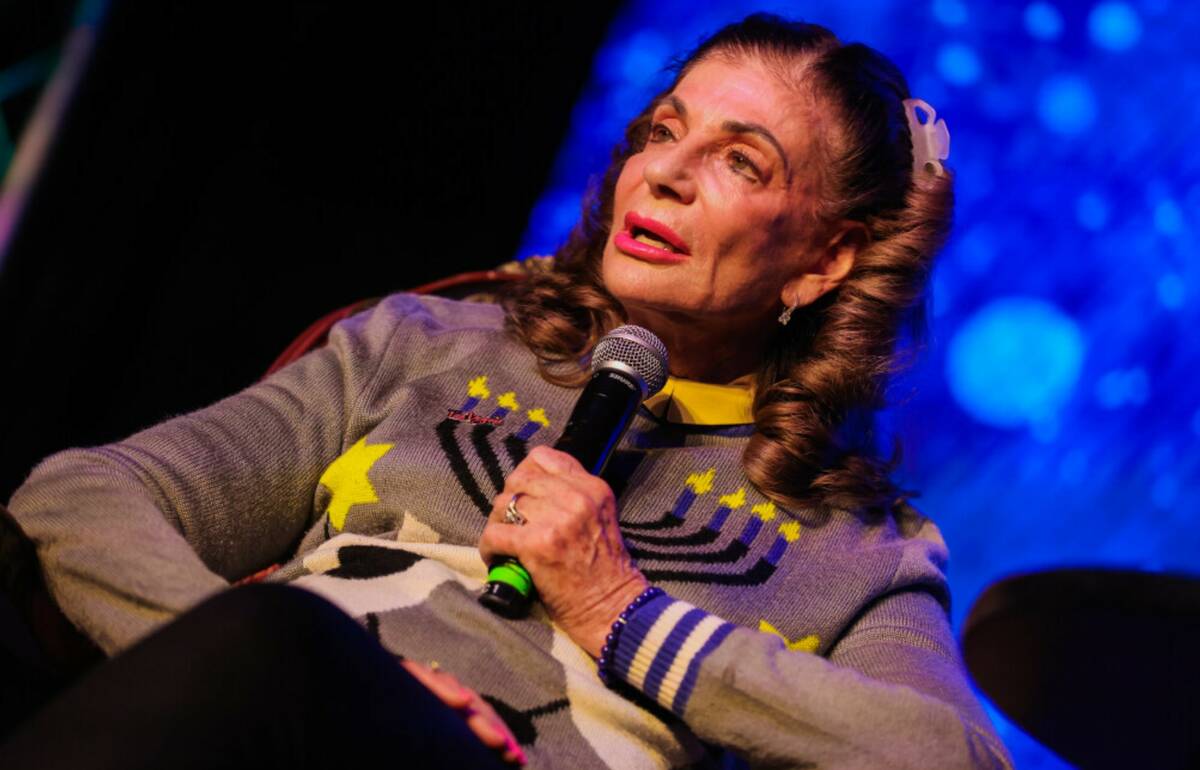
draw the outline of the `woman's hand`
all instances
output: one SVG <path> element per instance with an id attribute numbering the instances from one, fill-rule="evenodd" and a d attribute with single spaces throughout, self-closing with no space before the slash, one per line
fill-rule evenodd
<path id="1" fill-rule="evenodd" d="M 532 576 L 541 600 L 552 619 L 593 657 L 598 657 L 611 626 L 622 610 L 649 585 L 645 578 L 634 565 L 620 534 L 614 495 L 606 482 L 587 472 L 577 460 L 564 452 L 539 445 L 508 476 L 503 492 L 497 496 L 479 545 L 484 562 L 490 564 L 499 556 L 515 556 Z M 519 496 L 517 507 L 527 523 L 518 526 L 504 521 L 505 510 L 515 494 Z"/>
<path id="2" fill-rule="evenodd" d="M 489 703 L 473 690 L 464 686 L 452 675 L 438 668 L 406 659 L 400 662 L 404 668 L 448 706 L 463 715 L 468 726 L 487 747 L 502 752 L 503 759 L 507 762 L 525 765 L 526 758 L 514 736 Z"/>

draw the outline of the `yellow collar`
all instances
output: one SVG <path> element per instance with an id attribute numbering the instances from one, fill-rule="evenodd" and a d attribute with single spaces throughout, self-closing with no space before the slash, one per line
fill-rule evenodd
<path id="1" fill-rule="evenodd" d="M 726 385 L 713 384 L 677 378 L 669 376 L 662 390 L 644 402 L 644 406 L 655 416 L 668 422 L 698 425 L 728 425 L 753 423 L 753 374 L 748 374 Z"/>

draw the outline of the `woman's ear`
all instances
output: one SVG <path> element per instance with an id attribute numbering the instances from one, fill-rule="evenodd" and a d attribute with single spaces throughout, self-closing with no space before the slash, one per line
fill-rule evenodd
<path id="1" fill-rule="evenodd" d="M 839 285 L 853 268 L 859 252 L 869 244 L 870 240 L 868 229 L 864 223 L 851 220 L 844 220 L 836 226 L 833 236 L 822 246 L 816 263 L 806 272 L 787 282 L 782 289 L 781 298 L 786 307 L 809 305 Z"/>

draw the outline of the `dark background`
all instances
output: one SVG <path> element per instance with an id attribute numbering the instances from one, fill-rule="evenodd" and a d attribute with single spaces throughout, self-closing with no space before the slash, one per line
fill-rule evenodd
<path id="1" fill-rule="evenodd" d="M 62 448 L 111 442 L 168 417 L 210 404 L 253 383 L 289 342 L 316 318 L 345 305 L 465 270 L 491 267 L 513 257 L 617 3 L 593 2 L 569 9 L 528 4 L 418 4 L 410 10 L 357 10 L 338 2 L 224 4 L 209 2 L 136 3 L 119 0 L 108 5 L 96 52 L 0 273 L 0 345 L 5 396 L 0 417 L 0 500 L 7 500 L 38 460 Z M 0 68 L 58 44 L 72 25 L 74 3 L 37 1 L 0 5 Z M 36 101 L 32 92 L 4 103 L 9 129 L 25 123 Z"/>

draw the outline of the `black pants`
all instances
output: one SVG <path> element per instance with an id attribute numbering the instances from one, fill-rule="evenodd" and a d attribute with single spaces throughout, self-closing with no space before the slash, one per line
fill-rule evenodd
<path id="1" fill-rule="evenodd" d="M 215 768 L 219 767 L 304 768 L 353 767 L 356 761 L 387 768 L 460 767 L 483 768 L 506 766 L 469 731 L 464 721 L 411 676 L 362 627 L 326 600 L 301 589 L 272 585 L 257 585 L 234 589 L 214 597 L 95 670 L 24 723 L 0 748 L 0 767 L 10 770 L 21 768 Z"/>

